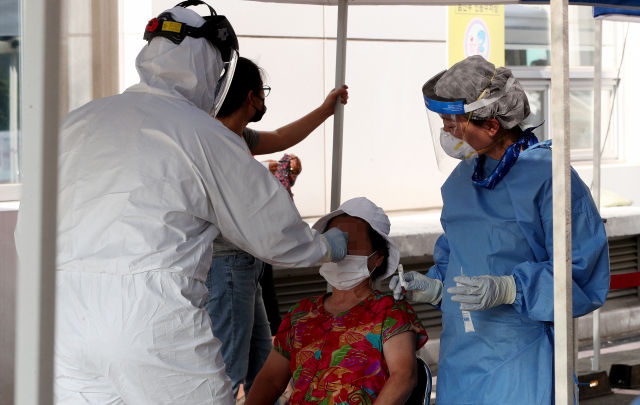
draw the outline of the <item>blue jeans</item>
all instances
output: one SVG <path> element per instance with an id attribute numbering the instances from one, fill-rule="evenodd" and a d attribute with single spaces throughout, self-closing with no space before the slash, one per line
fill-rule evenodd
<path id="1" fill-rule="evenodd" d="M 246 395 L 267 358 L 272 348 L 270 331 L 259 282 L 263 269 L 263 262 L 246 252 L 224 256 L 214 256 L 206 282 L 209 294 L 205 307 L 212 321 L 213 333 L 222 343 L 222 353 L 226 368 L 226 372 L 233 384 L 234 399 L 238 392 L 240 384 L 244 382 L 244 390 Z"/>

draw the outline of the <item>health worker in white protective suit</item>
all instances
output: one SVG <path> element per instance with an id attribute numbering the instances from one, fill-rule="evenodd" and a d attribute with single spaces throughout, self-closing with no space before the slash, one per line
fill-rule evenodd
<path id="1" fill-rule="evenodd" d="M 135 60 L 141 81 L 120 95 L 93 101 L 70 113 L 61 124 L 59 159 L 58 225 L 55 358 L 55 400 L 57 404 L 234 404 L 220 351 L 220 341 L 214 337 L 209 316 L 202 306 L 207 295 L 204 283 L 211 260 L 211 243 L 218 234 L 264 261 L 283 266 L 312 266 L 318 263 L 341 260 L 346 253 L 346 233 L 320 234 L 302 221 L 288 194 L 275 177 L 251 156 L 244 141 L 212 117 L 223 102 L 237 58 L 237 40 L 229 22 L 211 9 L 211 16 L 204 18 L 184 7 L 204 3 L 196 0 L 182 3 L 149 22 L 144 38 L 150 41 Z M 20 234 L 24 218 L 19 216 L 16 237 L 20 257 L 29 253 Z"/>

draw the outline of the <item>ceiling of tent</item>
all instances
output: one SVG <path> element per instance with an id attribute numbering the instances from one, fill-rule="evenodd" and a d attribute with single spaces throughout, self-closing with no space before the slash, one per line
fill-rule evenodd
<path id="1" fill-rule="evenodd" d="M 348 5 L 420 5 L 443 6 L 449 6 L 467 4 L 473 5 L 504 4 L 548 4 L 550 1 L 530 0 L 348 0 Z M 568 2 L 573 5 L 601 6 L 608 7 L 640 9 L 640 0 L 583 0 L 571 1 Z M 250 0 L 255 1 L 277 3 L 304 4 L 321 5 L 338 5 L 338 0 Z"/>
<path id="2" fill-rule="evenodd" d="M 514 4 L 520 2 L 517 0 L 459 0 L 454 1 L 446 0 L 348 0 L 348 5 L 429 5 L 435 6 L 450 5 L 472 4 L 474 5 L 481 4 Z M 250 0 L 255 1 L 277 3 L 304 4 L 323 5 L 338 5 L 338 0 Z"/>

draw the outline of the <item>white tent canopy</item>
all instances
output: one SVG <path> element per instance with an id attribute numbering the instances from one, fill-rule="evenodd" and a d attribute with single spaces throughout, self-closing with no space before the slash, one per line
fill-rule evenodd
<path id="1" fill-rule="evenodd" d="M 390 0 L 349 0 L 348 5 L 411 5 L 434 6 L 446 6 L 463 5 L 467 4 L 471 5 L 508 4 L 549 4 L 549 1 L 527 0 L 458 0 L 454 1 L 446 0 L 400 0 L 396 1 Z M 597 0 L 592 1 L 588 0 L 580 1 L 569 1 L 569 4 L 574 5 L 613 7 L 636 9 L 640 9 L 640 3 L 634 0 L 619 0 L 615 1 Z M 339 5 L 341 0 L 249 0 L 254 1 L 273 3 L 304 4 L 313 5 Z"/>

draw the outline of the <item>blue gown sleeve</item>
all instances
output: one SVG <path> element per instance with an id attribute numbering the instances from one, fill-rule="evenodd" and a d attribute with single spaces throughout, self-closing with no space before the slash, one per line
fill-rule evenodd
<path id="1" fill-rule="evenodd" d="M 435 265 L 431 267 L 427 275 L 433 279 L 437 279 L 444 283 L 449 261 L 450 249 L 446 233 L 446 225 L 444 217 L 444 209 L 443 212 L 441 222 L 445 232 L 437 239 L 434 249 L 434 259 Z M 441 301 L 439 303 L 433 306 L 441 311 Z"/>
<path id="2" fill-rule="evenodd" d="M 604 225 L 586 186 L 572 168 L 571 176 L 572 188 L 572 277 L 573 317 L 580 317 L 601 307 L 605 301 L 609 290 L 610 275 L 608 245 Z M 516 266 L 512 274 L 516 283 L 517 294 L 513 305 L 517 311 L 534 320 L 552 322 L 554 318 L 553 257 L 553 219 L 552 186 L 550 180 L 545 182 L 536 198 L 540 213 L 540 224 L 543 234 L 547 260 L 536 262 L 525 262 Z"/>

